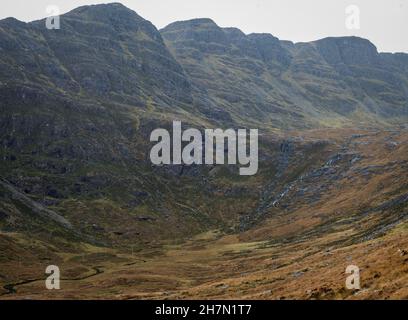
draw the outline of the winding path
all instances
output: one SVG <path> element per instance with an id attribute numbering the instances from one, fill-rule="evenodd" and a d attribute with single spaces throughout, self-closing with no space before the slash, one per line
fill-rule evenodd
<path id="1" fill-rule="evenodd" d="M 16 287 L 30 283 L 41 281 L 45 281 L 44 277 L 39 279 L 34 279 L 26 280 L 15 283 L 7 284 L 2 287 L 7 291 L 4 293 L 0 294 L 0 296 L 8 295 L 17 293 Z M 104 270 L 100 269 L 103 267 L 92 267 L 92 268 L 95 272 L 92 274 L 86 276 L 75 278 L 68 279 L 66 278 L 61 278 L 61 281 L 78 281 L 93 277 L 102 273 L 104 273 Z"/>

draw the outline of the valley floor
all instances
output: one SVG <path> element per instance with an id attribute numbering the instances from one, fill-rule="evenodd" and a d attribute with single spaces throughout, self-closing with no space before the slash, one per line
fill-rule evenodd
<path id="1" fill-rule="evenodd" d="M 95 299 L 252 299 L 408 299 L 408 252 L 402 248 L 408 248 L 408 223 L 403 223 L 385 236 L 369 241 L 349 246 L 335 245 L 352 234 L 352 230 L 333 233 L 307 241 L 284 244 L 265 242 L 241 242 L 237 236 L 220 235 L 217 231 L 205 233 L 181 245 L 168 245 L 160 251 L 153 251 L 142 254 L 126 254 L 94 248 L 88 248 L 89 253 L 78 256 L 67 257 L 60 267 L 62 279 L 60 290 L 46 290 L 43 277 L 10 283 L 3 283 L 0 299 Z M 361 282 L 361 290 L 349 290 L 345 288 L 346 275 L 345 270 L 348 265 L 356 265 L 360 268 Z M 75 261 L 82 261 L 79 266 Z"/>
<path id="2" fill-rule="evenodd" d="M 333 158 L 324 165 L 294 180 L 279 199 L 279 203 L 267 209 L 261 219 L 249 228 L 235 232 L 212 230 L 178 242 L 157 241 L 143 247 L 122 246 L 102 247 L 79 241 L 74 249 L 70 246 L 64 247 L 64 242 L 50 243 L 22 232 L 0 232 L 0 299 L 240 299 L 408 299 L 408 288 L 407 153 L 407 133 L 382 132 L 363 135 L 342 132 L 348 137 L 347 150 Z M 45 286 L 45 266 L 57 264 L 61 271 L 61 290 L 47 290 Z M 361 290 L 349 290 L 345 288 L 346 267 L 354 264 L 360 268 Z M 310 137 L 323 134 L 310 132 Z M 326 139 L 334 139 L 328 131 Z M 284 208 L 290 202 L 290 211 Z"/>

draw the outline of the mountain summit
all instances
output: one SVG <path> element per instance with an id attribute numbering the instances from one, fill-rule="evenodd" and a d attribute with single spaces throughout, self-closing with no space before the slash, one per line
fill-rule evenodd
<path id="1" fill-rule="evenodd" d="M 180 66 L 169 52 L 159 32 L 152 24 L 121 4 L 112 4 L 80 7 L 61 16 L 61 30 L 46 30 L 44 20 L 21 24 L 17 28 L 9 22 L 1 23 L 0 47 L 3 51 L 0 67 L 1 72 L 0 77 L 9 84 L 33 86 L 45 91 L 53 90 L 61 90 L 76 99 L 89 95 L 95 98 L 102 97 L 131 104 L 140 105 L 154 93 L 157 98 L 164 100 L 169 99 L 187 103 L 191 101 L 189 84 Z"/>

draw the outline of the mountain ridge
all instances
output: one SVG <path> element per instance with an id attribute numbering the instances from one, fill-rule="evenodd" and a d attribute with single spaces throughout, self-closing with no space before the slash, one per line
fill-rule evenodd
<path id="1" fill-rule="evenodd" d="M 396 112 L 406 115 L 406 104 L 407 74 L 388 65 L 388 61 L 397 58 L 403 60 L 397 55 L 391 55 L 385 60 L 370 41 L 359 37 L 330 37 L 308 43 L 294 43 L 282 41 L 270 34 L 245 34 L 237 28 L 222 28 L 210 19 L 194 19 L 173 23 L 160 30 L 168 45 L 179 62 L 187 72 L 191 65 L 191 81 L 203 81 L 202 87 L 206 88 L 205 78 L 211 77 L 212 70 L 204 67 L 216 63 L 213 68 L 223 69 L 231 75 L 244 71 L 248 86 L 252 83 L 256 84 L 262 78 L 266 80 L 265 92 L 260 95 L 256 95 L 258 84 L 246 92 L 244 87 L 236 90 L 232 87 L 226 87 L 220 78 L 220 85 L 225 87 L 226 95 L 233 97 L 237 92 L 244 93 L 251 101 L 245 101 L 244 105 L 251 106 L 250 110 L 268 109 L 268 105 L 260 108 L 253 102 L 259 99 L 264 102 L 270 100 L 276 104 L 269 112 L 278 111 L 279 101 L 289 102 L 281 107 L 288 111 L 293 110 L 292 115 L 313 121 L 319 113 L 330 113 L 327 117 L 337 118 L 340 123 L 345 121 L 341 117 L 355 118 L 354 124 L 362 120 L 360 113 L 367 119 L 388 114 L 393 115 L 394 101 L 390 104 L 372 88 L 373 83 L 367 82 L 361 75 L 362 71 L 376 77 L 375 81 L 382 81 L 386 87 L 393 88 L 393 94 L 398 95 L 395 102 L 402 102 Z M 368 66 L 371 70 L 356 70 L 364 82 L 353 80 L 355 66 L 361 69 Z M 298 121 L 285 118 L 274 124 L 285 127 L 284 121 L 289 121 L 289 126 L 293 126 Z M 228 108 L 235 100 L 228 99 L 220 102 Z M 317 78 L 313 83 L 304 82 L 304 76 Z M 326 99 L 324 91 L 336 95 Z M 309 105 L 305 107 L 299 105 L 300 100 Z M 398 80 L 391 72 L 400 73 Z M 263 114 L 262 119 L 270 118 L 267 114 Z M 224 63 L 222 55 L 228 60 L 228 64 Z M 277 92 L 271 96 L 273 87 Z M 386 78 L 379 73 L 388 73 Z M 390 107 L 385 112 L 381 112 L 387 108 L 387 103 Z M 216 95 L 213 100 L 220 101 Z M 251 113 L 253 119 L 258 115 Z M 208 64 L 203 59 L 207 56 Z M 190 57 L 188 53 L 189 47 L 191 51 Z M 260 61 L 263 65 L 253 62 Z M 205 75 L 202 80 L 199 75 Z M 324 118 L 320 123 L 325 123 Z M 195 59 L 195 63 L 190 62 Z"/>
<path id="2" fill-rule="evenodd" d="M 82 41 L 93 41 L 95 49 L 101 50 L 103 46 L 114 46 L 116 53 L 105 52 L 105 58 L 92 49 L 87 49 L 94 62 L 100 61 L 100 66 L 92 78 L 83 78 L 73 65 L 86 58 L 76 54 L 85 49 L 63 30 L 65 45 L 61 44 L 57 30 L 46 30 L 43 25 L 44 19 L 26 23 L 9 18 L 0 21 L 3 28 L 9 25 L 33 31 L 37 37 L 41 37 L 44 47 L 51 47 L 53 52 L 46 53 L 57 62 L 51 69 L 61 78 L 54 83 L 60 83 L 64 92 L 67 88 L 75 94 L 84 90 L 95 97 L 107 94 L 115 101 L 130 104 L 144 104 L 143 100 L 154 100 L 157 105 L 167 108 L 180 104 L 198 117 L 198 122 L 205 121 L 217 122 L 220 117 L 232 125 L 245 124 L 248 114 L 258 126 L 283 129 L 298 127 L 331 126 L 345 126 L 350 120 L 354 126 L 361 122 L 365 126 L 400 122 L 399 116 L 406 116 L 406 100 L 408 89 L 408 55 L 403 53 L 397 54 L 379 53 L 374 45 L 367 39 L 356 37 L 329 37 L 310 42 L 295 43 L 281 40 L 268 33 L 256 33 L 246 34 L 237 28 L 221 28 L 210 18 L 201 18 L 174 22 L 159 31 L 154 25 L 120 3 L 112 3 L 79 7 L 61 16 L 62 27 L 73 33 L 76 27 Z M 185 65 L 183 56 L 178 56 L 174 50 L 178 41 L 184 41 L 182 51 L 193 49 L 198 55 L 207 54 L 214 60 L 214 54 L 236 57 L 235 66 L 231 69 L 220 60 L 213 67 L 223 69 L 233 76 L 239 72 L 254 73 L 248 80 L 255 85 L 245 99 L 233 98 L 240 90 L 233 78 L 221 97 L 208 94 L 206 84 L 199 86 L 200 78 L 191 73 L 186 75 L 190 62 Z M 94 21 L 95 27 L 100 23 L 111 25 L 111 31 L 105 30 L 106 35 L 91 40 L 87 34 L 89 21 Z M 101 65 L 112 65 L 117 52 L 124 62 L 127 74 L 125 78 L 114 71 L 119 65 L 105 68 Z M 355 65 L 361 68 L 367 66 L 372 70 L 364 70 L 369 77 L 376 76 L 373 80 L 353 81 Z M 3 65 L 3 74 L 23 78 L 22 72 Z M 208 77 L 213 78 L 212 70 L 204 70 L 198 59 L 195 68 Z M 143 62 L 139 58 L 144 51 L 159 53 L 153 62 L 153 54 Z M 319 88 L 311 83 L 304 83 L 304 75 L 316 78 Z M 164 92 L 161 98 L 147 94 L 152 89 Z M 141 47 L 129 55 L 128 47 L 140 42 Z M 114 32 L 130 40 L 116 42 Z M 388 91 L 377 92 L 381 81 Z M 33 48 L 41 44 L 27 38 Z M 58 51 L 61 47 L 72 55 L 69 60 L 65 52 Z M 322 97 L 323 92 L 333 93 L 333 97 Z M 42 83 L 34 75 L 32 83 Z M 40 57 L 30 65 L 39 64 Z M 143 83 L 133 77 L 140 79 L 144 77 Z M 162 75 L 169 75 L 167 80 Z M 124 74 L 125 69 L 118 71 Z M 127 86 L 133 82 L 135 86 Z"/>

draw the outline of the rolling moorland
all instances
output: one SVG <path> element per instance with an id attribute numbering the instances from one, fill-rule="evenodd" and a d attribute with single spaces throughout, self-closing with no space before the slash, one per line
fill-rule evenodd
<path id="1" fill-rule="evenodd" d="M 173 23 L 161 30 L 120 3 L 80 7 L 62 16 L 60 30 L 47 30 L 44 20 L 25 23 L 9 17 L 0 23 L 0 299 L 74 299 L 78 298 L 161 299 L 215 298 L 260 299 L 408 299 L 408 54 L 379 53 L 370 41 L 356 37 L 328 38 L 308 43 L 283 42 L 269 34 L 245 34 L 235 28 L 222 28 L 210 19 L 196 19 Z M 253 176 L 239 176 L 237 166 L 152 166 L 149 157 L 151 131 L 157 128 L 171 128 L 172 120 L 181 120 L 185 128 L 259 128 L 259 172 Z M 47 290 L 44 284 L 45 268 L 53 263 L 61 269 L 61 290 Z M 347 290 L 345 268 L 352 264 L 360 266 L 362 290 Z"/>

